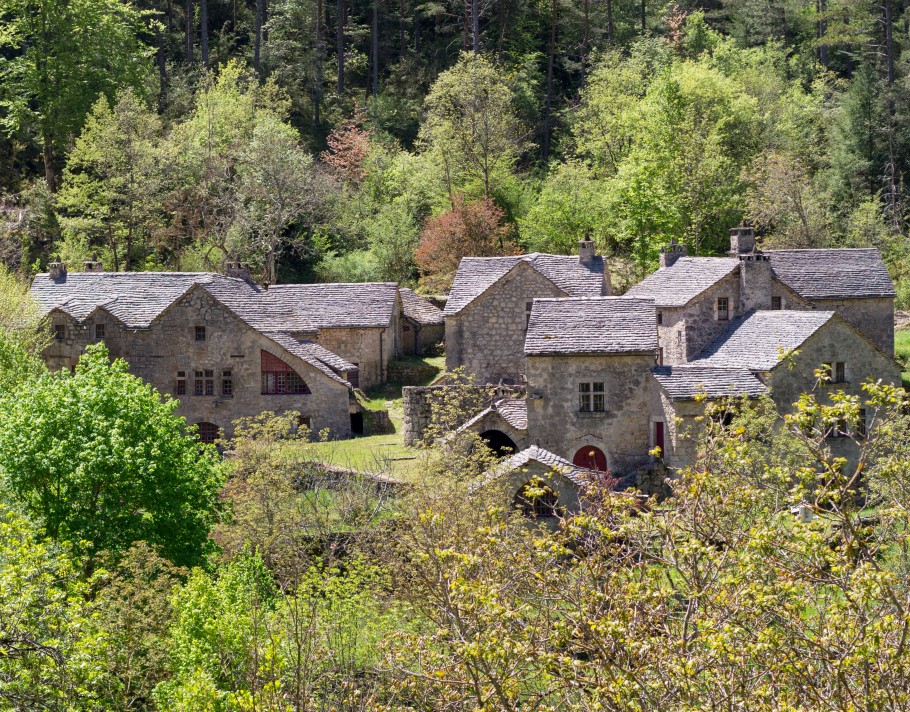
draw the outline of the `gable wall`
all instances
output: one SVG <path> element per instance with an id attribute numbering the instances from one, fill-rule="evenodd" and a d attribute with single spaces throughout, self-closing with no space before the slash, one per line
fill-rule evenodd
<path id="1" fill-rule="evenodd" d="M 66 356 L 47 350 L 46 361 L 51 368 L 73 365 L 88 343 L 94 342 L 94 323 L 106 323 L 106 343 L 113 358 L 122 357 L 129 363 L 131 373 L 142 378 L 163 393 L 176 394 L 177 371 L 185 371 L 187 378 L 187 395 L 180 396 L 181 404 L 176 413 L 186 417 L 189 423 L 210 422 L 232 434 L 232 420 L 253 416 L 267 410 L 279 412 L 293 409 L 310 418 L 313 431 L 329 428 L 334 437 L 348 437 L 350 433 L 348 389 L 300 359 L 285 353 L 275 344 L 245 324 L 201 289 L 195 289 L 176 302 L 147 330 L 127 330 L 109 315 L 100 312 L 87 329 L 77 331 L 80 337 L 64 345 Z M 297 371 L 312 392 L 305 395 L 261 395 L 261 364 L 260 353 L 263 349 L 281 358 Z M 194 370 L 213 370 L 215 383 L 215 396 L 193 396 Z M 231 371 L 234 395 L 228 398 L 221 395 L 222 372 L 226 369 Z M 195 341 L 195 325 L 206 326 L 206 341 Z"/>
<path id="2" fill-rule="evenodd" d="M 819 310 L 834 311 L 845 320 L 865 334 L 887 354 L 894 354 L 894 298 L 862 298 L 860 299 L 823 300 L 815 300 L 811 302 L 812 306 Z"/>
<path id="3" fill-rule="evenodd" d="M 385 382 L 389 360 L 394 357 L 397 340 L 397 324 L 395 330 L 387 328 L 321 328 L 316 339 L 317 343 L 359 367 L 359 388 L 366 389 Z"/>
<path id="4" fill-rule="evenodd" d="M 524 345 L 527 328 L 526 303 L 536 298 L 568 296 L 546 278 L 524 262 L 519 262 L 516 267 L 457 314 L 445 317 L 446 367 L 450 371 L 462 366 L 482 382 L 498 382 L 501 377 L 513 377 L 526 372 Z"/>
<path id="5" fill-rule="evenodd" d="M 571 461 L 580 448 L 593 445 L 603 450 L 607 457 L 608 467 L 618 477 L 649 463 L 651 415 L 654 411 L 657 386 L 649 370 L 654 364 L 654 355 L 618 355 L 614 356 L 565 356 L 529 357 L 528 362 L 528 440 Z M 579 382 L 605 382 L 606 413 L 579 413 Z"/>

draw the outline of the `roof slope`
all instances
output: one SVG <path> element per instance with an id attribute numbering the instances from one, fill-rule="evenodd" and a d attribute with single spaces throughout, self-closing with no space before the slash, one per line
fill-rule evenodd
<path id="1" fill-rule="evenodd" d="M 412 289 L 406 288 L 399 288 L 402 302 L 402 310 L 405 316 L 415 322 L 422 325 L 436 325 L 444 323 L 444 316 L 443 311 L 438 308 L 428 300 L 417 294 Z"/>
<path id="2" fill-rule="evenodd" d="M 658 346 L 656 316 L 653 300 L 625 297 L 600 297 L 592 298 L 534 299 L 525 345 L 525 355 L 532 356 L 567 354 L 593 354 L 635 352 L 656 352 Z"/>
<path id="3" fill-rule="evenodd" d="M 583 487 L 593 480 L 597 480 L 603 474 L 576 465 L 553 453 L 537 446 L 532 446 L 511 456 L 490 470 L 482 479 L 480 485 L 473 490 L 487 485 L 500 477 L 527 466 L 533 462 L 539 463 L 554 472 L 564 476 L 579 487 Z"/>
<path id="4" fill-rule="evenodd" d="M 626 296 L 645 298 L 652 298 L 656 307 L 682 307 L 732 272 L 739 266 L 740 262 L 737 258 L 709 257 L 681 257 L 672 266 L 658 270 L 627 291 Z"/>
<path id="5" fill-rule="evenodd" d="M 745 396 L 754 397 L 767 393 L 768 389 L 753 373 L 745 369 L 695 365 L 658 366 L 651 369 L 653 376 L 673 401 L 690 400 L 700 395 L 712 398 Z"/>
<path id="6" fill-rule="evenodd" d="M 836 316 L 833 311 L 780 311 L 753 311 L 735 321 L 692 361 L 692 365 L 729 367 L 757 371 L 769 371 L 779 364 L 783 352 L 799 348 L 805 341 Z"/>
<path id="7" fill-rule="evenodd" d="M 770 257 L 772 268 L 781 281 L 800 295 L 809 299 L 826 299 L 880 297 L 895 297 L 895 291 L 892 281 L 878 250 L 874 248 L 856 249 L 827 249 L 771 250 L 766 252 Z"/>
<path id="8" fill-rule="evenodd" d="M 580 262 L 578 256 L 568 256 L 533 253 L 526 255 L 503 257 L 466 257 L 461 260 L 444 311 L 444 315 L 452 315 L 459 312 L 513 269 L 520 262 L 526 263 L 570 296 L 601 296 L 604 292 L 604 262 L 602 256 L 596 256 L 587 264 Z"/>
<path id="9" fill-rule="evenodd" d="M 503 398 L 488 407 L 467 421 L 458 428 L 458 432 L 464 431 L 491 413 L 497 413 L 513 428 L 520 431 L 527 431 L 528 426 L 527 415 L 527 401 L 523 399 Z"/>
<path id="10" fill-rule="evenodd" d="M 398 285 L 393 282 L 383 283 L 276 284 L 264 292 L 264 303 L 281 311 L 290 311 L 301 322 L 306 322 L 318 328 L 384 328 L 391 325 L 398 298 Z"/>

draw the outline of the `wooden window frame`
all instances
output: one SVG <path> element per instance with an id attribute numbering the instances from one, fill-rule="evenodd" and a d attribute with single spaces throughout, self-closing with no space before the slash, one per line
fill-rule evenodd
<path id="1" fill-rule="evenodd" d="M 729 297 L 717 297 L 716 304 L 716 321 L 730 321 L 730 301 Z M 721 303 L 723 303 L 723 310 L 721 307 Z"/>
<path id="2" fill-rule="evenodd" d="M 195 331 L 195 342 L 205 342 L 207 336 L 206 331 L 206 327 L 203 325 L 198 325 L 194 327 Z"/>
<path id="3" fill-rule="evenodd" d="M 579 404 L 579 412 L 585 413 L 606 412 L 605 403 L 605 382 L 579 382 L 578 386 Z"/>
<path id="4" fill-rule="evenodd" d="M 59 342 L 66 340 L 66 324 L 54 324 L 54 340 Z"/>
<path id="5" fill-rule="evenodd" d="M 222 397 L 232 398 L 234 395 L 232 370 L 222 370 L 221 389 L 221 393 Z"/>
<path id="6" fill-rule="evenodd" d="M 186 395 L 186 371 L 178 371 L 177 374 L 175 390 L 176 395 Z"/>
<path id="7" fill-rule="evenodd" d="M 292 367 L 276 356 L 266 351 L 261 351 L 261 395 L 306 395 L 312 393 L 305 381 Z"/>
<path id="8" fill-rule="evenodd" d="M 95 325 L 95 341 L 104 341 L 106 337 L 106 331 L 105 324 L 101 323 Z"/>
<path id="9" fill-rule="evenodd" d="M 783 310 L 783 301 L 782 297 L 778 296 L 771 296 L 771 310 Z"/>

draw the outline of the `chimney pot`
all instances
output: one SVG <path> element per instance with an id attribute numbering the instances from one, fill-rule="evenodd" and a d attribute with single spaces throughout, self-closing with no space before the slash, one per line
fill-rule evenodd
<path id="1" fill-rule="evenodd" d="M 730 248 L 729 255 L 734 256 L 751 253 L 755 253 L 756 242 L 753 227 L 740 226 L 730 230 Z"/>
<path id="2" fill-rule="evenodd" d="M 252 281 L 249 264 L 241 261 L 229 261 L 225 263 L 225 268 L 224 272 L 225 276 L 238 278 L 251 283 Z"/>
<path id="3" fill-rule="evenodd" d="M 60 261 L 55 261 L 48 264 L 48 271 L 50 279 L 56 281 L 65 280 L 67 274 L 66 265 Z"/>
<path id="4" fill-rule="evenodd" d="M 103 264 L 101 261 L 93 259 L 94 260 L 87 260 L 83 262 L 83 272 L 103 272 Z"/>
<path id="5" fill-rule="evenodd" d="M 579 254 L 579 261 L 583 264 L 590 264 L 594 259 L 596 255 L 596 251 L 594 241 L 587 237 L 578 242 Z"/>

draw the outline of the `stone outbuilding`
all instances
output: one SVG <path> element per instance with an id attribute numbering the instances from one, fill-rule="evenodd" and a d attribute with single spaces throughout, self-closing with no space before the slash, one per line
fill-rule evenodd
<path id="1" fill-rule="evenodd" d="M 43 354 L 50 369 L 73 368 L 88 344 L 103 341 L 113 357 L 125 358 L 131 371 L 159 390 L 180 400 L 179 414 L 198 427 L 201 440 L 212 442 L 220 429 L 231 435 L 233 420 L 267 411 L 297 410 L 302 422 L 317 432 L 327 428 L 333 437 L 350 436 L 351 386 L 348 380 L 357 367 L 312 340 L 301 338 L 292 314 L 264 306 L 259 288 L 240 278 L 204 273 L 105 273 L 99 270 L 70 274 L 57 263 L 50 273 L 36 275 L 31 290 L 52 326 L 53 338 Z"/>
<path id="2" fill-rule="evenodd" d="M 513 398 L 505 397 L 495 399 L 491 405 L 466 422 L 458 431 L 470 431 L 478 434 L 492 450 L 500 455 L 514 454 L 529 446 L 527 400 L 523 398 Z"/>
<path id="3" fill-rule="evenodd" d="M 445 308 L 446 367 L 450 371 L 462 367 L 481 382 L 498 382 L 504 379 L 520 382 L 524 379 L 526 371 L 524 344 L 533 303 L 536 298 L 577 297 L 598 297 L 610 294 L 610 282 L 603 258 L 595 254 L 593 242 L 585 240 L 580 243 L 578 256 L 553 255 L 536 253 L 509 257 L 465 257 L 460 263 Z"/>
<path id="4" fill-rule="evenodd" d="M 400 288 L 400 295 L 402 311 L 399 323 L 401 331 L 399 338 L 402 354 L 420 355 L 435 351 L 445 338 L 445 320 L 443 311 L 427 299 L 408 288 Z"/>

